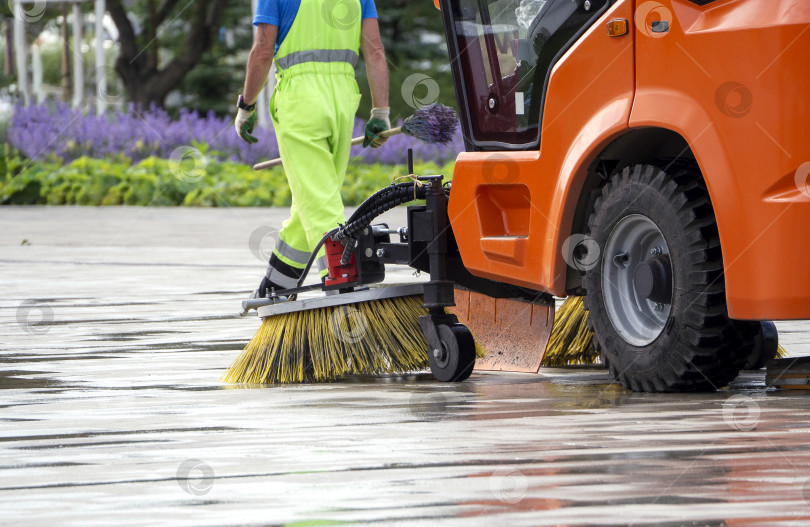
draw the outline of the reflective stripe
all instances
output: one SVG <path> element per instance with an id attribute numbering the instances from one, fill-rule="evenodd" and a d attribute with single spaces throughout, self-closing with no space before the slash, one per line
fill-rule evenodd
<path id="1" fill-rule="evenodd" d="M 295 249 L 279 238 L 275 248 L 278 254 L 291 261 L 303 266 L 307 264 L 312 253 Z"/>
<path id="2" fill-rule="evenodd" d="M 280 287 L 284 289 L 289 289 L 296 288 L 298 284 L 298 280 L 290 277 L 284 274 L 278 270 L 274 268 L 269 268 L 268 271 L 267 278 L 272 282 Z"/>
<path id="3" fill-rule="evenodd" d="M 317 259 L 317 264 L 320 272 L 321 271 L 328 270 L 328 262 L 326 257 L 325 256 Z"/>
<path id="4" fill-rule="evenodd" d="M 313 62 L 322 63 L 337 63 L 342 62 L 349 63 L 352 67 L 356 67 L 359 61 L 359 57 L 357 52 L 350 50 L 337 50 L 320 49 L 316 50 L 309 50 L 294 52 L 287 55 L 281 58 L 277 59 L 277 63 L 280 68 L 284 70 L 296 65 Z"/>

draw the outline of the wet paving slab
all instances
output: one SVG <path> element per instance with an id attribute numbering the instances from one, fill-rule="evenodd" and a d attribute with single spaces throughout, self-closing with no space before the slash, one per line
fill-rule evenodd
<path id="1" fill-rule="evenodd" d="M 727 389 L 709 394 L 634 394 L 611 382 L 605 371 L 597 368 L 544 369 L 538 374 L 475 373 L 465 384 L 437 384 L 429 374 L 352 378 L 341 383 L 276 387 L 223 385 L 217 380 L 258 327 L 259 319 L 235 317 L 239 304 L 263 270 L 251 241 L 258 226 L 281 224 L 283 210 L 234 210 L 10 208 L 0 212 L 0 525 L 322 525 L 353 524 L 544 525 L 810 525 L 810 400 L 807 395 L 766 390 L 763 372 L 746 372 Z M 810 355 L 810 323 L 778 324 L 791 356 Z M 416 280 L 408 269 L 397 269 L 391 280 Z"/>

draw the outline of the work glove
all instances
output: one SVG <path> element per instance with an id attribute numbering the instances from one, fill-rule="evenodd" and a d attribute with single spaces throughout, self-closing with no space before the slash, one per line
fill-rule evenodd
<path id="1" fill-rule="evenodd" d="M 372 108 L 370 120 L 368 122 L 365 129 L 365 136 L 363 145 L 366 149 L 369 146 L 377 149 L 387 142 L 388 138 L 381 137 L 380 133 L 391 129 L 390 116 L 390 108 Z"/>
<path id="2" fill-rule="evenodd" d="M 245 141 L 250 144 L 254 144 L 258 142 L 258 138 L 252 135 L 257 121 L 257 115 L 255 110 L 251 111 L 242 109 L 238 109 L 238 111 L 235 122 L 235 128 L 238 135 Z"/>

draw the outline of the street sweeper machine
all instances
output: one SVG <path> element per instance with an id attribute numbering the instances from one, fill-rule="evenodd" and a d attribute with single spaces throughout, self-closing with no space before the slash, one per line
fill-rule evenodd
<path id="1" fill-rule="evenodd" d="M 810 222 L 810 76 L 806 51 L 810 45 L 810 3 L 791 0 L 434 0 L 443 18 L 466 150 L 458 156 L 451 184 L 438 176 L 423 176 L 382 189 L 323 240 L 331 269 L 326 284 L 272 293 L 243 307 L 257 308 L 264 325 L 225 379 L 242 382 L 283 382 L 332 379 L 351 372 L 405 371 L 428 366 L 439 381 L 466 380 L 482 352 L 463 320 L 473 318 L 472 297 L 488 299 L 492 318 L 505 311 L 524 313 L 501 330 L 500 354 L 534 349 L 543 356 L 549 332 L 527 340 L 526 328 L 540 318 L 552 324 L 554 297 L 578 296 L 601 361 L 622 385 L 636 391 L 688 391 L 718 389 L 733 380 L 746 364 L 759 366 L 778 350 L 773 319 L 810 319 L 810 271 L 807 239 Z M 381 287 L 387 264 L 405 264 L 429 274 L 431 280 L 416 285 Z M 374 222 L 382 212 L 416 200 L 425 200 L 408 208 L 407 225 L 390 228 Z M 349 308 L 366 325 L 360 333 L 333 324 L 347 324 Z M 312 288 L 324 293 L 314 298 L 296 298 Z"/>

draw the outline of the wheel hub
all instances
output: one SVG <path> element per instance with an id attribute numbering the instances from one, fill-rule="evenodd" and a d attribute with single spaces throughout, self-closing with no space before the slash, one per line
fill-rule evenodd
<path id="1" fill-rule="evenodd" d="M 437 363 L 442 367 L 446 366 L 448 359 L 448 353 L 445 345 L 442 343 L 442 349 L 433 349 L 433 356 Z"/>
<path id="2" fill-rule="evenodd" d="M 668 255 L 661 255 L 640 263 L 636 268 L 634 275 L 634 286 L 639 296 L 659 304 L 670 304 L 672 299 L 672 270 L 670 261 Z"/>
<path id="3" fill-rule="evenodd" d="M 640 347 L 647 346 L 656 340 L 663 330 L 670 315 L 674 288 L 672 268 L 668 245 L 661 231 L 651 219 L 644 215 L 634 214 L 623 218 L 617 223 L 607 239 L 602 266 L 602 290 L 607 313 L 615 330 L 629 344 Z"/>

